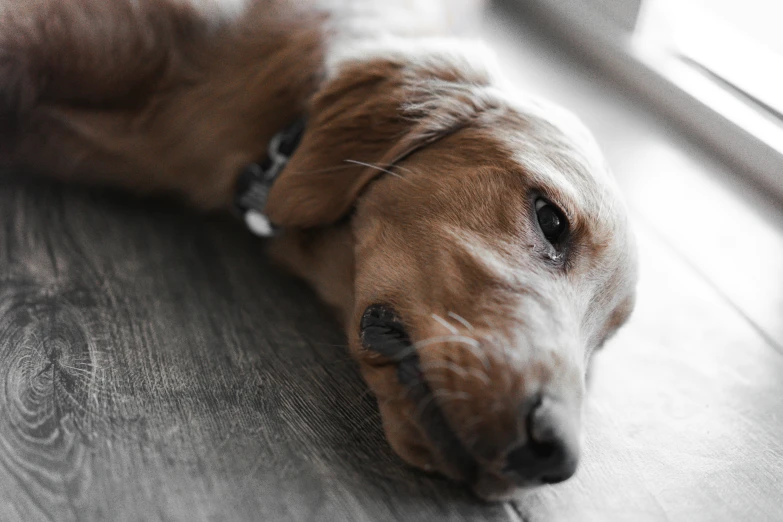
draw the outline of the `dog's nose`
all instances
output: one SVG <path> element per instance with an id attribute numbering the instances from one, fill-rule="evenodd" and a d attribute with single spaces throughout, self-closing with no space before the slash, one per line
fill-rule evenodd
<path id="1" fill-rule="evenodd" d="M 527 481 L 535 481 L 552 484 L 564 481 L 575 473 L 578 461 L 578 426 L 568 408 L 556 401 L 548 398 L 543 398 L 528 412 L 525 420 L 527 435 L 525 443 L 513 449 L 507 455 L 505 471 Z"/>

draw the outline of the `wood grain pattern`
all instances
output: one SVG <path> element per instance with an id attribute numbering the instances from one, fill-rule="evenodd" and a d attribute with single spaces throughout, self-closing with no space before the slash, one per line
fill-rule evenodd
<path id="1" fill-rule="evenodd" d="M 230 220 L 202 218 L 166 201 L 127 200 L 113 194 L 85 192 L 4 175 L 0 193 L 2 216 L 0 267 L 0 517 L 3 521 L 68 520 L 411 520 L 433 518 L 456 520 L 506 519 L 505 506 L 484 507 L 463 490 L 407 469 L 385 444 L 375 407 L 345 351 L 342 334 L 308 289 L 265 261 L 262 245 Z"/>

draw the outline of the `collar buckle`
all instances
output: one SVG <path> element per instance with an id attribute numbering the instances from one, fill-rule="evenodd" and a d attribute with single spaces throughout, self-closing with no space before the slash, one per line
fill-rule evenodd
<path id="1" fill-rule="evenodd" d="M 284 169 L 300 142 L 305 129 L 305 119 L 301 118 L 293 124 L 276 134 L 269 143 L 266 156 L 262 160 L 250 164 L 244 167 L 237 180 L 234 205 L 251 232 L 260 237 L 271 237 L 280 234 L 280 228 L 272 223 L 264 211 L 272 185 Z"/>

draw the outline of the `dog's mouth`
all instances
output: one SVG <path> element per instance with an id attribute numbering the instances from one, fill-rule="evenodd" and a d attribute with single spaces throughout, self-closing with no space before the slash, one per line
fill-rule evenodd
<path id="1" fill-rule="evenodd" d="M 467 450 L 450 425 L 434 397 L 432 390 L 424 375 L 416 349 L 399 317 L 390 306 L 375 304 L 367 308 L 362 317 L 360 325 L 360 338 L 364 349 L 380 354 L 397 365 L 397 375 L 399 383 L 406 391 L 406 395 L 414 404 L 418 426 L 424 431 L 430 442 L 460 477 L 469 484 L 475 484 L 479 473 L 477 462 Z"/>
<path id="2" fill-rule="evenodd" d="M 465 482 L 480 496 L 487 499 L 499 499 L 519 488 L 560 482 L 569 478 L 575 472 L 578 459 L 578 414 L 556 395 L 539 392 L 530 394 L 522 401 L 514 394 L 508 395 L 508 407 L 499 409 L 500 416 L 478 396 L 474 405 L 476 414 L 486 411 L 487 421 L 481 436 L 467 434 L 468 440 L 477 440 L 472 447 L 466 445 L 438 399 L 438 391 L 442 389 L 428 381 L 428 374 L 423 368 L 419 353 L 400 316 L 389 305 L 375 304 L 366 309 L 360 321 L 360 339 L 364 350 L 383 357 L 382 365 L 395 365 L 397 383 L 402 387 L 404 399 L 412 405 L 413 415 L 411 419 L 426 442 L 441 472 L 450 477 Z M 490 404 L 501 404 L 507 398 L 499 397 L 499 402 L 493 399 Z M 506 393 L 501 386 L 492 393 Z M 519 433 L 520 423 L 525 433 Z"/>

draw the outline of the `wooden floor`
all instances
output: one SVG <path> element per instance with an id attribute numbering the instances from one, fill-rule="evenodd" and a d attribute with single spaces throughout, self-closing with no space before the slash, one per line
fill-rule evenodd
<path id="1" fill-rule="evenodd" d="M 262 245 L 229 219 L 198 216 L 167 201 L 140 201 L 113 194 L 32 181 L 14 173 L 0 178 L 0 521 L 89 520 L 130 521 L 176 520 L 569 521 L 783 521 L 783 210 L 738 178 L 595 70 L 554 45 L 543 33 L 498 9 L 489 16 L 487 34 L 516 83 L 573 108 L 595 130 L 630 202 L 643 256 L 638 310 L 628 327 L 598 356 L 587 411 L 584 459 L 574 480 L 523 494 L 513 503 L 484 505 L 462 489 L 405 468 L 386 445 L 373 402 L 343 348 L 345 340 L 309 290 L 265 261 Z"/>

